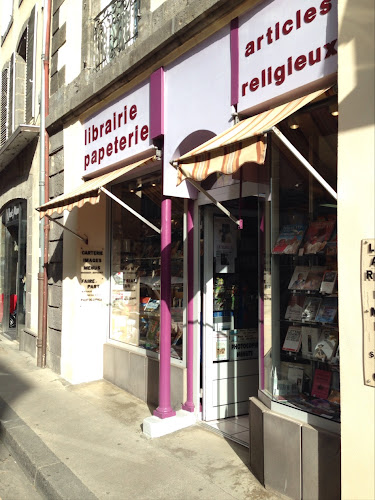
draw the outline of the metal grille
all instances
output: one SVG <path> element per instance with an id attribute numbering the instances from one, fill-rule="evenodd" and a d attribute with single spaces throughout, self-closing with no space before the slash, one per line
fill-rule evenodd
<path id="1" fill-rule="evenodd" d="M 137 36 L 138 32 L 139 8 L 140 0 L 113 0 L 108 6 L 104 8 L 94 20 L 94 60 L 95 68 L 98 70 L 105 66 L 119 54 L 132 44 Z"/>

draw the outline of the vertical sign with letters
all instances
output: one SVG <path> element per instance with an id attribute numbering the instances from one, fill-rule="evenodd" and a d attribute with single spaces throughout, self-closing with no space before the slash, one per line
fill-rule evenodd
<path id="1" fill-rule="evenodd" d="M 375 387 L 375 239 L 366 239 L 362 240 L 361 269 L 362 303 L 363 327 L 364 371 L 364 381 L 365 385 Z"/>

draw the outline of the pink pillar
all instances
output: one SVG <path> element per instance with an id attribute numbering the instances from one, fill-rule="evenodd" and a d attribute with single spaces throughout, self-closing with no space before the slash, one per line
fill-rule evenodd
<path id="1" fill-rule="evenodd" d="M 171 241 L 171 199 L 163 196 L 161 206 L 161 294 L 160 319 L 160 339 L 159 350 L 160 354 L 159 377 L 159 407 L 154 411 L 154 415 L 160 418 L 167 418 L 175 415 L 175 411 L 171 408 L 170 395 L 171 391 L 170 382 L 170 362 L 171 340 Z"/>
<path id="2" fill-rule="evenodd" d="M 182 405 L 182 409 L 187 411 L 194 412 L 193 391 L 193 358 L 194 336 L 194 311 L 193 307 L 194 293 L 194 224 L 194 201 L 189 199 L 188 204 L 187 224 L 188 254 L 188 267 L 187 271 L 188 277 L 188 293 L 187 316 L 187 401 Z"/>

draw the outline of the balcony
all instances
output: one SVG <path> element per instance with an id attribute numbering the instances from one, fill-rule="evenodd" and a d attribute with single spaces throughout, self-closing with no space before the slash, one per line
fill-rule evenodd
<path id="1" fill-rule="evenodd" d="M 138 33 L 138 24 L 139 18 L 140 0 L 113 0 L 99 13 L 94 20 L 94 66 L 96 70 L 102 69 L 121 52 L 134 43 Z"/>

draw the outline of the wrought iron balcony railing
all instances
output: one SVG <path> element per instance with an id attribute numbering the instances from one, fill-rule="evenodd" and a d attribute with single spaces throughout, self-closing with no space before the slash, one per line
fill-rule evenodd
<path id="1" fill-rule="evenodd" d="M 138 33 L 138 27 L 140 0 L 112 0 L 98 15 L 94 21 L 94 67 L 98 70 L 106 65 L 129 46 L 134 43 Z"/>

